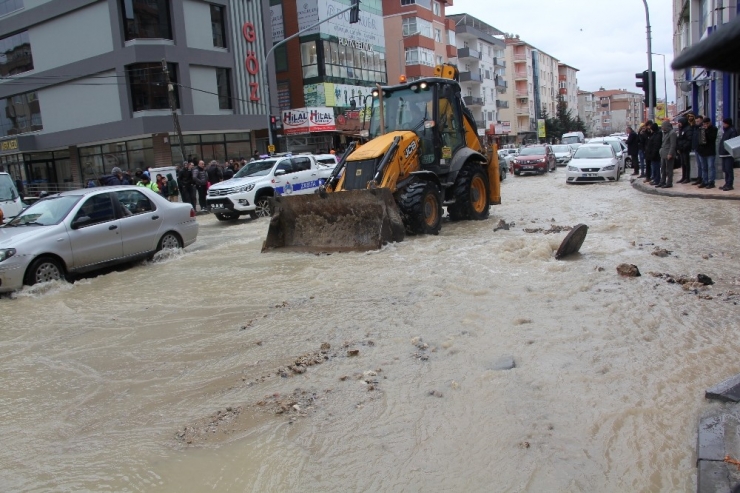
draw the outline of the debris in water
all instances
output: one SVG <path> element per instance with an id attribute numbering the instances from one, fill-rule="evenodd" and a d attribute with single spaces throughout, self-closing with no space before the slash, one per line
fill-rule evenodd
<path id="1" fill-rule="evenodd" d="M 713 280 L 708 276 L 703 274 L 698 274 L 697 276 L 697 280 L 698 282 L 703 284 L 704 285 L 710 285 L 714 284 Z"/>
<path id="2" fill-rule="evenodd" d="M 734 465 L 740 470 L 740 461 L 737 460 L 728 455 L 727 454 L 724 458 L 724 462 Z"/>
<path id="3" fill-rule="evenodd" d="M 510 370 L 516 367 L 515 359 L 511 356 L 503 356 L 496 360 L 491 368 L 492 370 L 497 371 L 501 371 Z"/>
<path id="4" fill-rule="evenodd" d="M 656 247 L 651 254 L 658 257 L 664 258 L 670 256 L 673 252 L 666 249 Z"/>
<path id="5" fill-rule="evenodd" d="M 442 392 L 440 392 L 436 390 L 431 390 L 430 392 L 429 390 L 429 395 L 432 396 L 439 398 L 442 398 L 443 396 Z"/>
<path id="6" fill-rule="evenodd" d="M 560 259 L 579 251 L 586 237 L 588 230 L 588 226 L 584 224 L 579 224 L 569 229 L 571 230 L 564 239 L 556 252 L 555 257 L 556 259 Z"/>
<path id="7" fill-rule="evenodd" d="M 530 443 L 527 441 L 525 441 L 520 444 L 520 446 L 525 449 L 531 448 L 530 447 Z"/>
<path id="8" fill-rule="evenodd" d="M 353 349 L 347 351 L 347 356 L 350 357 L 358 356 L 359 354 L 359 349 Z"/>
<path id="9" fill-rule="evenodd" d="M 510 223 L 506 223 L 505 219 L 501 219 L 493 230 L 495 232 L 499 230 L 508 230 L 516 224 L 514 222 Z"/>
<path id="10" fill-rule="evenodd" d="M 618 265 L 616 269 L 619 275 L 627 277 L 640 277 L 641 275 L 637 266 L 633 264 L 624 263 L 619 265 Z"/>

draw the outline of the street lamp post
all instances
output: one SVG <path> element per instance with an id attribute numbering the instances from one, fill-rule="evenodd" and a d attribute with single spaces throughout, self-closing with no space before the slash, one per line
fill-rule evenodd
<path id="1" fill-rule="evenodd" d="M 403 48 L 403 43 L 405 39 L 416 35 L 421 34 L 421 30 L 407 35 L 402 35 L 402 37 L 399 41 L 399 76 L 404 74 L 403 66 L 405 65 L 405 51 Z"/>
<path id="2" fill-rule="evenodd" d="M 666 61 L 665 54 L 656 53 L 652 53 L 652 55 L 656 55 L 661 56 L 663 57 L 664 73 L 664 94 L 665 114 L 666 120 L 668 117 L 668 112 L 667 89 L 667 84 L 666 65 Z"/>
<path id="3" fill-rule="evenodd" d="M 649 10 L 647 0 L 643 0 L 645 10 L 646 20 L 647 44 L 648 72 L 648 118 L 654 122 L 655 116 L 655 110 L 654 112 L 655 103 L 652 90 L 650 90 L 653 86 L 652 58 L 651 37 L 651 29 L 649 15 Z"/>

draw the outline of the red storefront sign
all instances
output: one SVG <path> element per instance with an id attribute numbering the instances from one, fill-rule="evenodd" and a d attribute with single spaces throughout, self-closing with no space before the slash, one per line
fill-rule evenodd
<path id="1" fill-rule="evenodd" d="M 253 52 L 248 50 L 246 54 L 245 63 L 246 70 L 250 77 L 250 80 L 255 80 L 249 82 L 250 90 L 250 101 L 259 101 L 259 70 L 260 72 L 259 60 L 254 50 Z M 252 22 L 245 22 L 242 28 L 242 33 L 244 38 L 250 45 L 256 41 L 256 31 Z"/>

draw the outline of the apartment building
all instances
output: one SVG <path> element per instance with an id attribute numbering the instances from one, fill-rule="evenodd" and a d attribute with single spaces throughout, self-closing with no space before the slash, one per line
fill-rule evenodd
<path id="1" fill-rule="evenodd" d="M 594 137 L 594 120 L 596 109 L 596 99 L 593 92 L 578 90 L 578 116 L 583 122 L 586 129 L 586 133 L 587 137 Z"/>
<path id="2" fill-rule="evenodd" d="M 595 136 L 602 136 L 625 131 L 627 125 L 637 129 L 644 119 L 644 95 L 630 92 L 623 89 L 613 90 L 602 89 L 593 93 L 595 108 L 593 120 L 593 130 Z"/>
<path id="3" fill-rule="evenodd" d="M 508 104 L 500 97 L 507 92 L 508 85 L 506 78 L 505 43 L 502 32 L 472 16 L 467 14 L 456 14 L 448 17 L 454 22 L 457 50 L 456 62 L 460 73 L 460 81 L 464 102 L 474 115 L 480 137 L 505 137 L 503 125 L 499 125 L 497 134 L 497 124 L 502 123 L 498 112 Z"/>
<path id="4" fill-rule="evenodd" d="M 578 109 L 579 105 L 578 92 L 578 86 L 577 75 L 578 69 L 562 63 L 558 63 L 558 94 L 566 104 L 568 109 L 574 118 L 579 114 Z"/>
<path id="5" fill-rule="evenodd" d="M 263 53 L 267 37 L 261 26 L 270 24 L 268 1 L 202 0 L 6 0 L 0 2 L 0 40 L 4 53 L 0 60 L 0 167 L 34 188 L 52 190 L 74 188 L 111 171 L 114 166 L 129 169 L 173 164 L 189 157 L 220 159 L 250 155 L 257 144 L 254 129 L 265 129 L 270 76 L 253 53 Z M 184 156 L 174 129 L 162 60 L 166 62 L 184 137 Z"/>
<path id="6" fill-rule="evenodd" d="M 543 117 L 545 110 L 550 117 L 556 113 L 557 97 L 559 90 L 559 77 L 558 60 L 524 41 L 517 35 L 506 35 L 506 61 L 510 69 L 508 73 L 509 80 L 512 90 L 507 96 L 510 109 L 502 111 L 502 118 L 511 118 L 511 133 L 517 136 L 518 142 L 537 141 L 537 120 Z"/>
<path id="7" fill-rule="evenodd" d="M 394 85 L 402 74 L 409 80 L 432 76 L 436 65 L 445 63 L 456 56 L 455 28 L 454 21 L 445 17 L 445 9 L 453 5 L 452 0 L 445 1 L 429 0 L 395 0 L 383 2 L 383 26 L 386 34 L 386 56 L 388 80 Z"/>
<path id="8" fill-rule="evenodd" d="M 690 68 L 673 73 L 676 87 L 677 112 L 691 110 L 696 114 L 709 115 L 717 125 L 725 117 L 731 117 L 740 129 L 740 75 L 698 68 Z M 712 35 L 717 28 L 735 18 L 740 12 L 740 2 L 736 0 L 673 0 L 674 56 L 678 56 L 684 50 L 696 44 L 703 39 Z"/>

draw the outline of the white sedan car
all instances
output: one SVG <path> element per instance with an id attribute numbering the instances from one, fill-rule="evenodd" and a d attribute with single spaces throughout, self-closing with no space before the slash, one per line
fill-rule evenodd
<path id="1" fill-rule="evenodd" d="M 567 167 L 566 174 L 566 183 L 575 183 L 617 181 L 620 179 L 621 172 L 620 161 L 617 157 L 612 146 L 607 143 L 590 143 L 579 147 L 575 152 Z"/>
<path id="2" fill-rule="evenodd" d="M 150 257 L 159 250 L 186 247 L 196 240 L 198 229 L 194 210 L 190 204 L 174 203 L 146 188 L 133 186 L 100 187 L 70 191 L 46 197 L 27 208 L 0 229 L 0 292 L 12 291 L 27 285 L 63 279 L 73 274 L 91 271 L 104 267 Z"/>

